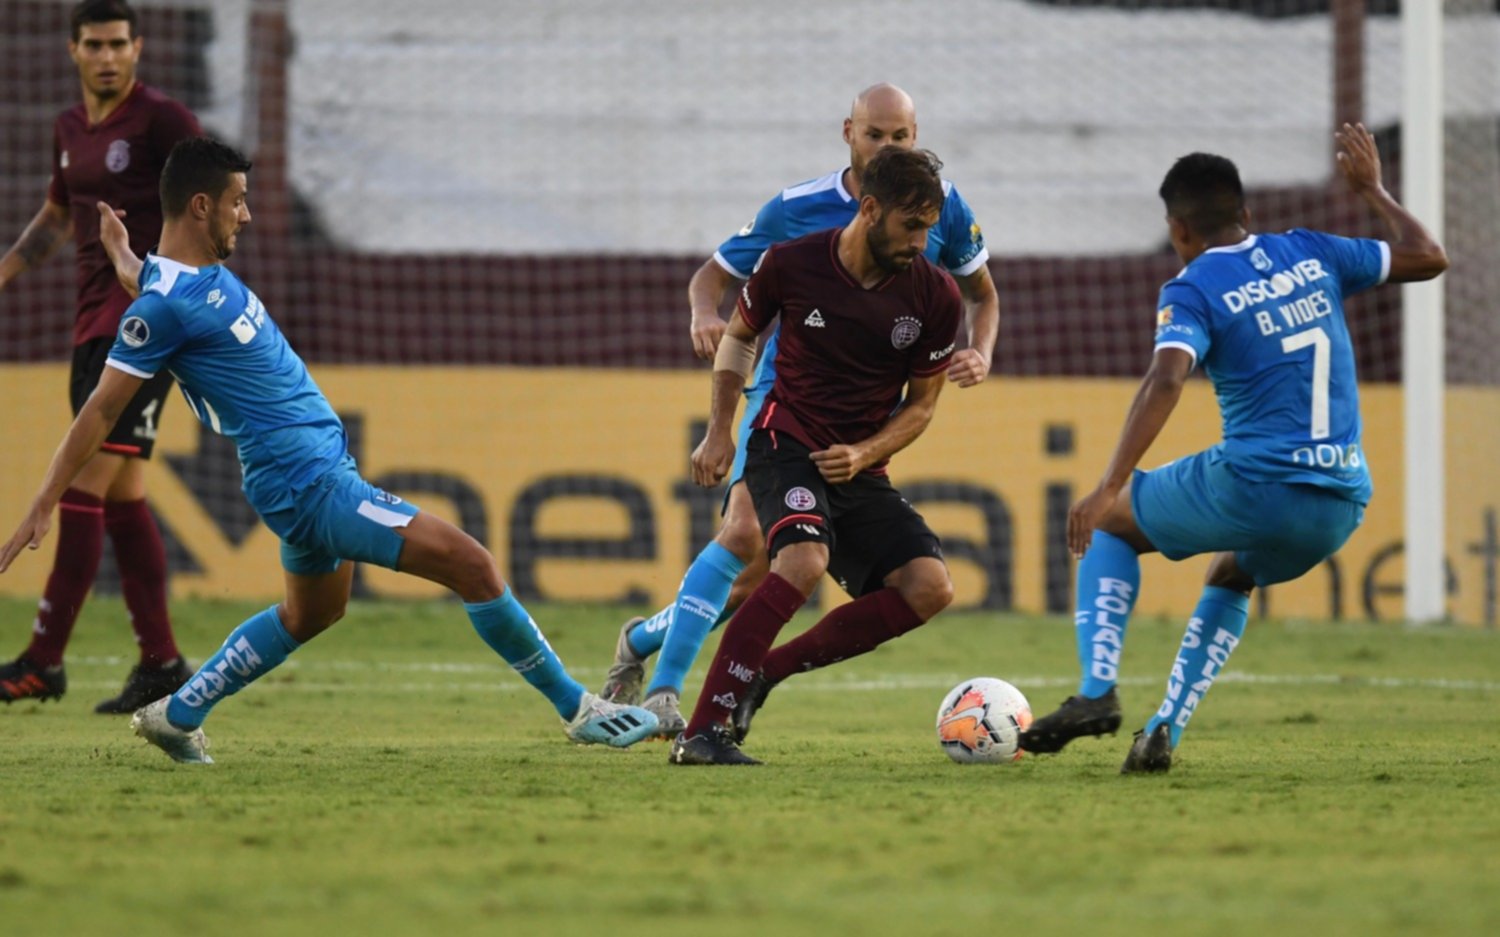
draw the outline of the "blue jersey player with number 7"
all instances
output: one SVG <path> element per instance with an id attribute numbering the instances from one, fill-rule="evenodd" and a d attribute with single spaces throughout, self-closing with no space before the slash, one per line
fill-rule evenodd
<path id="1" fill-rule="evenodd" d="M 1214 552 L 1202 595 L 1187 628 L 1158 711 L 1136 735 L 1121 772 L 1167 772 L 1186 724 L 1244 633 L 1251 590 L 1295 579 L 1337 551 L 1359 525 L 1372 488 L 1363 454 L 1354 355 L 1344 315 L 1343 298 L 1382 283 L 1430 280 L 1449 265 L 1443 247 L 1383 188 L 1379 155 L 1372 135 L 1362 126 L 1345 125 L 1336 133 L 1339 169 L 1348 183 L 1390 230 L 1391 241 L 1349 239 L 1299 228 L 1280 235 L 1251 235 L 1238 170 L 1224 157 L 1197 153 L 1178 159 L 1161 185 L 1172 245 L 1186 267 L 1160 290 L 1153 361 L 1126 418 L 1120 441 L 1098 487 L 1071 508 L 1067 531 L 1069 549 L 1079 562 L 1075 627 L 1082 680 L 1078 693 L 1022 734 L 1021 746 L 1034 753 L 1056 752 L 1074 738 L 1117 731 L 1122 720 L 1116 686 L 1125 630 L 1140 584 L 1139 554 L 1158 551 L 1173 560 Z M 1219 445 L 1146 473 L 1135 468 L 1169 417 L 1193 367 L 1202 365 L 1217 393 L 1225 437 Z"/>
<path id="2" fill-rule="evenodd" d="M 131 723 L 138 734 L 180 762 L 210 763 L 201 726 L 212 707 L 277 667 L 292 653 L 342 617 L 351 593 L 353 561 L 368 562 L 440 583 L 458 594 L 479 636 L 555 706 L 570 740 L 624 747 L 652 733 L 658 720 L 646 710 L 607 702 L 588 692 L 569 675 L 535 623 L 505 585 L 489 552 L 469 534 L 364 481 L 356 468 L 342 423 L 259 299 L 223 263 L 232 254 L 239 230 L 251 221 L 247 200 L 248 161 L 229 146 L 198 136 L 177 143 L 166 161 L 160 185 L 164 221 L 158 250 L 142 261 L 131 252 L 123 225 L 108 204 L 98 203 L 103 243 L 122 285 L 137 298 L 125 312 L 101 379 L 62 442 L 26 518 L 0 550 L 0 574 L 8 568 L 23 547 L 39 547 L 61 495 L 102 441 L 142 383 L 163 370 L 173 373 L 191 409 L 205 426 L 236 441 L 247 499 L 280 540 L 286 598 L 243 622 L 177 692 L 137 710 Z"/>

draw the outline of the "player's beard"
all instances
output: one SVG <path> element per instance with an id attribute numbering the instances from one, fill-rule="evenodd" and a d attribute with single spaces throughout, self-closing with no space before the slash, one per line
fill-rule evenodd
<path id="1" fill-rule="evenodd" d="M 893 274 L 909 269 L 916 255 L 898 256 L 890 248 L 890 239 L 885 231 L 884 215 L 879 222 L 872 224 L 867 234 L 867 246 L 877 266 L 884 271 Z"/>
<path id="2" fill-rule="evenodd" d="M 221 234 L 217 232 L 211 232 L 211 237 L 213 249 L 216 256 L 220 261 L 228 259 L 233 253 L 237 231 L 235 227 L 230 227 Z"/>

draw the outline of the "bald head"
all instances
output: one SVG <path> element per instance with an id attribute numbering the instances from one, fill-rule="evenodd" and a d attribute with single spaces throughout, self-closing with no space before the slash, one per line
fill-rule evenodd
<path id="1" fill-rule="evenodd" d="M 904 90 L 890 83 L 878 83 L 863 90 L 854 99 L 851 105 L 850 121 L 873 120 L 881 122 L 904 122 L 915 127 L 915 109 L 911 98 Z"/>
<path id="2" fill-rule="evenodd" d="M 909 96 L 900 88 L 888 83 L 879 83 L 863 90 L 853 100 L 849 117 L 844 122 L 843 140 L 850 145 L 850 166 L 852 171 L 846 181 L 851 195 L 859 197 L 858 182 L 870 160 L 882 147 L 891 145 L 909 149 L 917 144 L 917 128 L 914 104 Z"/>

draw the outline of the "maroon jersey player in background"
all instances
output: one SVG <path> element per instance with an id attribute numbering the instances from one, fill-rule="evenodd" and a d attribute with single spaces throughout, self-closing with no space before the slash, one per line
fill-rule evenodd
<path id="1" fill-rule="evenodd" d="M 755 336 L 781 315 L 776 382 L 753 422 L 744 478 L 767 540 L 772 571 L 730 620 L 689 723 L 672 745 L 670 760 L 677 764 L 758 764 L 736 747 L 771 688 L 787 677 L 861 654 L 922 624 L 950 604 L 953 589 L 937 537 L 885 476 L 889 457 L 916 439 L 931 421 L 963 316 L 962 300 L 952 277 L 923 258 L 928 229 L 938 220 L 944 197 L 937 158 L 929 152 L 888 147 L 878 152 L 862 173 L 859 213 L 847 227 L 808 235 L 770 248 L 744 288 L 716 356 L 709 430 L 692 457 L 695 482 L 716 485 L 733 462 L 733 410 L 753 364 Z M 804 603 L 826 570 L 854 599 L 790 642 L 767 653 L 780 630 Z"/>
<path id="2" fill-rule="evenodd" d="M 53 175 L 44 205 L 0 262 L 0 291 L 23 272 L 45 261 L 72 235 L 76 248 L 78 291 L 69 397 L 75 415 L 96 386 L 123 312 L 130 303 L 100 242 L 98 202 L 120 209 L 134 251 L 142 255 L 156 243 L 162 224 L 158 184 L 167 155 L 179 140 L 201 134 L 197 120 L 185 107 L 136 80 L 135 71 L 142 49 L 134 11 L 122 0 L 87 0 L 74 8 L 69 52 L 79 71 L 83 102 L 59 115 L 54 128 Z M 33 627 L 32 642 L 16 661 L 0 666 L 0 701 L 60 699 L 67 687 L 62 658 L 78 614 L 97 573 L 106 530 L 114 546 L 123 592 L 141 654 L 119 697 L 98 704 L 97 713 L 128 713 L 173 691 L 194 672 L 178 653 L 167 612 L 165 551 L 158 527 L 146 504 L 144 463 L 151 455 L 158 422 L 173 379 L 166 372 L 142 387 L 103 446 L 61 499 L 56 556 Z"/>

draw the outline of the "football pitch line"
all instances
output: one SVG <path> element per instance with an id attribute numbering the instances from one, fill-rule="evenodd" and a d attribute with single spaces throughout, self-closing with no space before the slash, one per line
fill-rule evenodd
<path id="1" fill-rule="evenodd" d="M 296 679 L 269 678 L 264 685 L 272 690 L 297 692 L 362 691 L 377 693 L 495 692 L 505 693 L 531 689 L 515 680 L 419 680 L 419 675 L 449 675 L 493 678 L 507 672 L 500 664 L 447 661 L 393 662 L 342 660 L 289 661 L 276 672 Z M 1362 688 L 1389 688 L 1488 693 L 1500 691 L 1500 681 L 1464 679 L 1324 674 L 1263 674 L 1232 671 L 1221 675 L 1216 682 L 1296 687 L 1328 685 Z M 863 680 L 854 675 L 841 679 L 837 674 L 789 681 L 781 690 L 816 692 L 885 692 L 901 690 L 947 691 L 961 681 L 983 675 L 952 672 L 891 674 Z M 1077 682 L 1077 676 L 1000 675 L 1022 689 L 1072 688 Z M 92 669 L 121 668 L 135 662 L 119 656 L 83 656 L 67 660 L 70 666 Z M 70 681 L 70 686 L 89 690 L 118 688 L 119 679 Z M 1119 685 L 1133 687 L 1163 685 L 1164 676 L 1121 677 Z M 569 667 L 571 674 L 588 682 L 605 676 L 606 667 Z M 366 675 L 382 679 L 323 682 L 308 678 L 321 674 Z M 407 679 L 390 680 L 391 675 Z"/>

